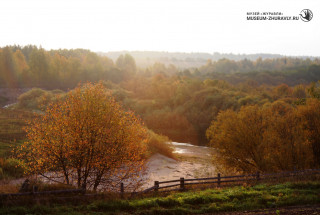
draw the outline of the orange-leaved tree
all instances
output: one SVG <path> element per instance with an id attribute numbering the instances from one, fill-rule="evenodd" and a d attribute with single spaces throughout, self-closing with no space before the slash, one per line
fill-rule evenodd
<path id="1" fill-rule="evenodd" d="M 146 147 L 147 137 L 147 133 L 145 129 L 138 118 L 131 112 L 124 111 L 121 106 L 114 99 L 101 83 L 95 84 L 87 83 L 67 93 L 67 96 L 50 105 L 44 113 L 26 127 L 27 135 L 27 141 L 22 145 L 19 156 L 24 159 L 27 165 L 27 173 L 32 174 L 41 175 L 51 180 L 75 185 L 89 189 L 115 189 L 121 181 L 125 181 L 127 186 L 132 186 L 137 184 L 141 177 L 145 166 L 145 159 L 144 155 Z"/>
<path id="2" fill-rule="evenodd" d="M 214 155 L 216 164 L 228 171 L 244 172 L 244 173 L 257 171 L 268 172 L 302 169 L 319 168 L 319 148 L 320 114 L 319 110 L 320 106 L 320 102 L 315 99 L 307 99 L 306 104 L 304 105 L 293 106 L 282 101 L 278 101 L 264 105 L 263 107 L 256 105 L 243 106 L 238 112 L 232 110 L 228 110 L 220 112 L 216 121 L 213 121 L 206 134 L 215 150 Z"/>

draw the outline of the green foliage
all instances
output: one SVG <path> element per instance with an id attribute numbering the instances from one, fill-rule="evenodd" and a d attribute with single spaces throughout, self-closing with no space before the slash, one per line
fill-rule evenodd
<path id="1" fill-rule="evenodd" d="M 58 98 L 62 98 L 64 96 L 64 92 L 62 90 L 58 90 L 46 91 L 38 88 L 34 88 L 22 94 L 18 97 L 18 102 L 17 106 L 19 109 L 34 110 L 44 110 L 49 103 L 55 102 Z"/>

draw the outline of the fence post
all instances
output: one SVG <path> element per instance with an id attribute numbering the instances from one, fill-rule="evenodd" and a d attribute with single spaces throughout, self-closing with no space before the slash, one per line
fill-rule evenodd
<path id="1" fill-rule="evenodd" d="M 256 176 L 257 181 L 258 181 L 262 178 L 260 178 L 260 173 L 261 172 L 257 171 Z"/>
<path id="2" fill-rule="evenodd" d="M 85 182 L 82 186 L 82 194 L 84 195 L 86 192 L 86 186 Z"/>
<path id="3" fill-rule="evenodd" d="M 123 182 L 121 182 L 120 187 L 120 193 L 122 199 L 124 196 L 124 186 Z"/>
<path id="4" fill-rule="evenodd" d="M 86 193 L 86 189 L 84 188 L 82 188 L 81 194 L 85 195 Z"/>
<path id="5" fill-rule="evenodd" d="M 218 180 L 217 178 L 218 187 L 220 187 L 221 181 L 221 176 L 219 172 L 218 174 Z"/>
<path id="6" fill-rule="evenodd" d="M 155 181 L 154 183 L 155 189 L 153 189 L 157 192 L 159 189 L 159 181 Z"/>
<path id="7" fill-rule="evenodd" d="M 183 190 L 185 189 L 184 183 L 184 179 L 182 176 L 180 179 L 180 189 Z"/>

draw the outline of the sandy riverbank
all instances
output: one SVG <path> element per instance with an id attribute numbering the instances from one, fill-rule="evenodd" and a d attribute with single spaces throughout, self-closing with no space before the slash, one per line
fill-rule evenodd
<path id="1" fill-rule="evenodd" d="M 141 189 L 145 189 L 153 186 L 155 181 L 164 181 L 171 180 L 180 179 L 180 177 L 188 178 L 215 177 L 215 169 L 212 164 L 211 159 L 211 155 L 212 149 L 207 147 L 195 146 L 190 144 L 184 143 L 178 143 L 174 142 L 169 144 L 174 148 L 174 153 L 178 159 L 176 160 L 167 157 L 160 154 L 155 154 L 148 160 L 147 165 L 147 174 L 143 177 L 145 178 L 145 182 Z M 6 183 L 18 185 L 22 184 L 25 178 L 22 178 L 9 181 Z"/>

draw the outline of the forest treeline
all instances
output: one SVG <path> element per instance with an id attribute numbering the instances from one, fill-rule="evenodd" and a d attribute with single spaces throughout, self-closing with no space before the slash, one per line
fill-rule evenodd
<path id="1" fill-rule="evenodd" d="M 153 75 L 162 74 L 172 76 L 186 76 L 203 80 L 208 79 L 216 79 L 228 81 L 229 83 L 236 84 L 254 80 L 257 84 L 276 85 L 283 83 L 287 84 L 291 86 L 299 84 L 306 84 L 320 79 L 320 60 L 316 58 L 311 59 L 283 57 L 284 58 L 265 59 L 259 58 L 255 60 L 242 59 L 237 61 L 224 58 L 216 61 L 208 60 L 201 66 L 196 68 L 180 69 L 173 64 L 167 65 L 160 63 L 156 63 L 143 69 L 136 65 L 135 59 L 131 55 L 127 54 L 120 55 L 114 61 L 109 58 L 90 51 L 82 49 L 68 50 L 64 49 L 47 51 L 40 47 L 30 45 L 25 47 L 17 46 L 7 46 L 0 49 L 0 87 L 39 87 L 47 89 L 72 89 L 80 82 L 85 82 L 89 81 L 94 82 L 101 80 L 109 80 L 115 83 L 120 83 L 138 77 L 148 78 Z"/>
<path id="2" fill-rule="evenodd" d="M 32 108 L 36 108 L 40 103 L 48 103 L 57 94 L 62 92 L 58 90 L 45 92 L 45 90 L 59 89 L 64 91 L 74 88 L 80 82 L 96 82 L 104 79 L 105 86 L 112 90 L 115 97 L 128 109 L 134 110 L 143 120 L 148 127 L 156 132 L 167 136 L 176 141 L 190 142 L 196 144 L 206 144 L 208 141 L 205 135 L 206 130 L 210 125 L 211 121 L 216 119 L 219 112 L 228 109 L 237 110 L 246 105 L 261 105 L 279 100 L 293 105 L 303 101 L 307 98 L 312 96 L 312 90 L 318 87 L 309 83 L 320 80 L 320 59 L 278 58 L 252 61 L 248 60 L 235 61 L 224 59 L 215 62 L 209 61 L 201 67 L 182 71 L 173 65 L 167 66 L 158 62 L 144 70 L 137 66 L 133 57 L 127 54 L 119 56 L 115 62 L 104 56 L 100 56 L 88 50 L 79 49 L 73 50 L 53 50 L 49 51 L 33 46 L 11 46 L 0 49 L 0 87 L 36 87 L 44 89 L 33 90 L 19 97 L 20 106 Z"/>

